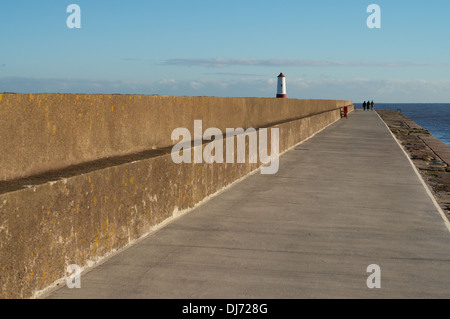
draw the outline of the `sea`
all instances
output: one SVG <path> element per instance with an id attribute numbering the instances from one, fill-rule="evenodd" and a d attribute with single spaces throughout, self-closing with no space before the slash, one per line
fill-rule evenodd
<path id="1" fill-rule="evenodd" d="M 426 103 L 411 104 L 401 103 L 375 103 L 374 109 L 399 111 L 425 129 L 429 130 L 433 136 L 439 139 L 449 146 L 450 146 L 450 104 Z M 362 108 L 362 103 L 354 104 L 356 108 Z"/>

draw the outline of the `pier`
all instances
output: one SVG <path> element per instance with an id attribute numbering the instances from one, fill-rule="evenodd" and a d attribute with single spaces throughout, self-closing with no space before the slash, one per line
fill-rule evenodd
<path id="1" fill-rule="evenodd" d="M 279 172 L 273 175 L 255 174 L 225 190 L 216 197 L 82 274 L 80 290 L 62 287 L 47 294 L 45 298 L 340 298 L 447 298 L 450 294 L 450 236 L 449 227 L 406 155 L 377 113 L 355 110 L 345 119 L 339 120 L 309 139 L 299 144 L 281 156 Z M 367 267 L 373 264 L 379 265 L 381 272 L 381 288 L 367 288 Z"/>

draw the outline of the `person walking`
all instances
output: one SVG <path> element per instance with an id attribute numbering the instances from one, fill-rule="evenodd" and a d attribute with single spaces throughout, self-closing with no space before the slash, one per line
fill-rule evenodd
<path id="1" fill-rule="evenodd" d="M 365 112 L 366 106 L 366 101 L 363 102 L 363 108 Z"/>
<path id="2" fill-rule="evenodd" d="M 370 100 L 368 100 L 367 103 L 367 109 L 369 112 L 370 108 Z"/>
<path id="3" fill-rule="evenodd" d="M 374 103 L 372 99 L 371 104 L 371 109 L 372 111 L 374 107 Z"/>

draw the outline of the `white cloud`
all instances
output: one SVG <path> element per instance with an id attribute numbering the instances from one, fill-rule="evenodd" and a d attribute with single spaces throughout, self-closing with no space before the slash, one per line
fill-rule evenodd
<path id="1" fill-rule="evenodd" d="M 182 58 L 180 59 L 169 59 L 160 64 L 165 65 L 191 67 L 197 67 L 218 68 L 234 66 L 258 66 L 273 67 L 277 66 L 292 67 L 449 67 L 450 63 L 428 62 L 407 62 L 403 61 L 391 62 L 377 62 L 355 61 L 339 61 L 317 60 L 291 59 L 264 59 L 242 58 Z"/>
<path id="2" fill-rule="evenodd" d="M 202 88 L 203 86 L 204 88 L 204 84 L 200 82 L 196 81 L 192 81 L 191 80 L 190 85 L 194 90 L 198 90 Z"/>
<path id="3" fill-rule="evenodd" d="M 213 75 L 236 76 L 244 76 L 246 77 L 251 76 L 249 77 L 263 76 L 260 74 L 246 73 L 228 72 L 208 72 L 210 73 L 205 73 L 203 74 L 209 75 Z"/>
<path id="4" fill-rule="evenodd" d="M 163 84 L 169 84 L 174 83 L 177 81 L 174 79 L 165 79 L 158 81 L 158 83 Z"/>
<path id="5" fill-rule="evenodd" d="M 234 97 L 274 97 L 276 93 L 276 79 L 268 78 L 198 79 L 187 80 L 167 79 L 152 82 L 97 80 L 71 79 L 49 79 L 13 78 L 0 77 L 0 92 L 33 93 L 70 93 L 109 94 L 113 93 L 122 94 L 152 94 L 182 96 L 211 96 Z M 391 79 L 377 80 L 362 78 L 344 79 L 322 78 L 314 80 L 310 80 L 303 78 L 287 78 L 287 93 L 289 98 L 314 99 L 337 99 L 359 101 L 371 99 L 381 102 L 450 102 L 450 80 L 431 81 L 421 80 L 395 80 Z"/>

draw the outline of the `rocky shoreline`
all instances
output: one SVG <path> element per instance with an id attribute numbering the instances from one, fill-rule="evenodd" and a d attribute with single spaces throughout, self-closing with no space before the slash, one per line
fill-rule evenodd
<path id="1" fill-rule="evenodd" d="M 398 111 L 393 111 L 377 110 L 377 112 L 388 126 L 407 153 L 425 181 L 428 185 L 436 200 L 444 212 L 447 218 L 450 220 L 450 147 L 435 137 L 427 130 L 421 127 L 413 121 Z"/>

